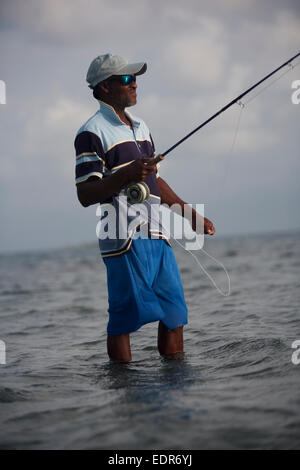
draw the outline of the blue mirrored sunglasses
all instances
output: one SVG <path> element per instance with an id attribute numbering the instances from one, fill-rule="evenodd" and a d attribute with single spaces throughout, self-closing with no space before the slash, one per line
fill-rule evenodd
<path id="1" fill-rule="evenodd" d="M 135 83 L 136 81 L 136 76 L 134 75 L 122 75 L 118 76 L 114 76 L 108 80 L 117 80 L 120 84 L 124 86 L 129 85 L 133 82 Z"/>

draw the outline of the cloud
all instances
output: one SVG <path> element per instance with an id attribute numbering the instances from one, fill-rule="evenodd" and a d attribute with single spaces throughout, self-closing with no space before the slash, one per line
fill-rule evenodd
<path id="1" fill-rule="evenodd" d="M 136 28 L 140 29 L 144 19 L 147 15 L 148 2 L 138 2 L 134 0 L 107 2 L 92 0 L 63 1 L 59 0 L 45 1 L 27 0 L 26 4 L 21 0 L 4 0 L 2 7 L 2 18 L 1 23 L 3 28 L 22 31 L 30 38 L 34 39 L 38 38 L 40 41 L 78 45 L 84 43 L 89 45 L 93 41 L 101 47 L 102 38 L 107 37 L 110 41 L 115 37 L 119 42 L 120 34 L 135 34 Z M 130 19 L 131 28 L 128 28 L 127 18 Z"/>
<path id="2" fill-rule="evenodd" d="M 186 2 L 174 0 L 135 0 L 107 2 L 103 0 L 73 1 L 2 0 L 1 5 L 1 78 L 7 83 L 7 104 L 1 109 L 1 197 L 7 203 L 6 214 L 17 210 L 26 224 L 30 213 L 32 227 L 38 225 L 42 214 L 59 213 L 57 222 L 63 225 L 70 216 L 78 225 L 78 236 L 81 240 L 93 238 L 87 232 L 82 213 L 78 209 L 74 187 L 74 141 L 76 130 L 98 109 L 85 82 L 85 74 L 91 60 L 98 54 L 108 52 L 118 53 L 132 60 L 147 60 L 148 72 L 138 79 L 138 106 L 130 111 L 146 120 L 150 128 L 158 151 L 164 151 L 236 96 L 299 49 L 299 2 L 290 0 L 266 2 L 255 0 L 212 0 L 208 2 L 193 0 Z M 201 130 L 173 152 L 161 166 L 160 172 L 180 195 L 194 201 L 214 202 L 217 219 L 222 215 L 222 206 L 235 199 L 236 218 L 243 215 L 242 195 L 246 193 L 262 205 L 265 188 L 277 198 L 290 197 L 291 201 L 300 190 L 295 175 L 299 174 L 298 148 L 299 144 L 298 115 L 300 107 L 291 104 L 291 81 L 299 78 L 299 67 L 283 78 L 249 104 L 243 112 L 234 153 L 230 158 L 230 149 L 240 108 L 235 106 Z M 221 191 L 226 170 L 229 183 L 226 191 Z M 24 245 L 35 246 L 34 238 L 24 240 Z M 217 205 L 216 189 L 223 194 Z M 267 204 L 261 207 L 270 213 L 271 208 Z M 294 224 L 293 210 L 291 206 L 290 221 Z M 5 239 L 10 243 L 8 230 Z M 244 222 L 244 231 L 250 225 Z"/>
<path id="3" fill-rule="evenodd" d="M 33 157 L 41 158 L 41 148 L 45 148 L 46 156 L 49 152 L 48 149 L 54 146 L 64 151 L 69 147 L 69 140 L 70 132 L 73 136 L 80 126 L 80 118 L 83 122 L 89 118 L 93 109 L 88 103 L 81 103 L 66 97 L 57 97 L 55 100 L 51 101 L 46 105 L 42 103 L 36 107 L 31 114 L 30 119 L 26 122 L 25 127 L 23 146 L 24 152 Z"/>
<path id="4" fill-rule="evenodd" d="M 66 200 L 64 194 L 68 193 L 75 188 L 75 152 L 73 143 L 76 133 L 80 126 L 95 110 L 91 105 L 79 103 L 66 97 L 58 97 L 46 106 L 37 106 L 29 119 L 24 126 L 23 139 L 23 161 L 27 161 L 31 164 L 23 168 L 20 186 L 26 188 L 27 196 L 34 208 L 49 206 L 54 208 L 56 204 L 56 198 L 60 198 L 60 206 L 64 206 Z M 36 200 L 35 193 L 45 194 L 43 198 Z M 32 182 L 28 190 L 28 181 Z M 53 192 L 55 186 L 55 198 Z"/>
<path id="5" fill-rule="evenodd" d="M 181 33 L 178 34 L 163 45 L 160 56 L 160 60 L 163 64 L 163 72 L 168 79 L 171 87 L 175 82 L 172 78 L 176 76 L 176 91 L 179 87 L 185 91 L 190 87 L 194 89 L 203 86 L 215 86 L 222 80 L 222 73 L 227 56 L 228 51 L 225 44 L 220 41 L 223 35 L 221 26 L 214 21 L 208 18 L 202 18 L 199 25 L 198 31 Z"/>

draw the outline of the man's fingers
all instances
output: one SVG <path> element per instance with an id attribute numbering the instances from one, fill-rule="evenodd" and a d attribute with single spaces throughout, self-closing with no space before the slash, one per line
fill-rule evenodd
<path id="1" fill-rule="evenodd" d="M 148 175 L 154 172 L 152 171 L 147 170 L 143 170 L 141 173 L 141 176 L 140 176 L 143 180 L 147 178 L 147 176 L 150 176 Z"/>
<path id="2" fill-rule="evenodd" d="M 165 158 L 161 155 L 157 155 L 157 157 L 145 158 L 141 159 L 143 160 L 144 165 L 149 166 L 155 165 L 159 162 L 160 162 Z"/>
<path id="3" fill-rule="evenodd" d="M 149 166 L 153 165 L 153 162 L 155 165 L 154 158 L 143 158 L 142 161 L 145 166 Z"/>
<path id="4" fill-rule="evenodd" d="M 144 171 L 142 172 L 146 174 L 153 173 L 156 169 L 156 167 L 154 166 L 145 166 L 142 171 Z"/>
<path id="5" fill-rule="evenodd" d="M 151 158 L 151 159 L 155 165 L 164 159 L 164 157 L 160 154 L 155 157 Z"/>
<path id="6" fill-rule="evenodd" d="M 207 219 L 205 219 L 204 228 L 205 226 L 205 234 L 213 235 L 215 233 L 215 229 L 213 223 Z"/>

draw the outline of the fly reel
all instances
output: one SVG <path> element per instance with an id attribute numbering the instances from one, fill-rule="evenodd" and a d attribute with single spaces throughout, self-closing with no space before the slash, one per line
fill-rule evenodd
<path id="1" fill-rule="evenodd" d="M 148 198 L 150 194 L 150 190 L 148 186 L 145 182 L 140 182 L 136 183 L 133 183 L 129 184 L 126 188 L 126 195 L 129 203 L 132 204 L 140 203 L 144 201 Z M 163 155 L 159 154 L 158 156 L 153 159 L 151 159 L 151 164 L 156 164 L 164 159 Z"/>
<path id="2" fill-rule="evenodd" d="M 144 201 L 148 198 L 150 194 L 150 190 L 147 184 L 143 182 L 138 182 L 140 183 L 133 183 L 127 186 L 126 191 L 126 195 L 129 203 L 131 204 L 135 204 L 140 203 Z"/>

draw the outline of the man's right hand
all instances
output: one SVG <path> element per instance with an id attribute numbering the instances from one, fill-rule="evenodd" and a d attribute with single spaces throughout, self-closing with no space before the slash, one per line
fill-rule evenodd
<path id="1" fill-rule="evenodd" d="M 118 172 L 121 172 L 125 179 L 126 183 L 136 182 L 140 182 L 145 180 L 147 176 L 153 174 L 156 170 L 156 166 L 153 162 L 155 158 L 142 158 L 135 161 L 118 170 Z"/>

